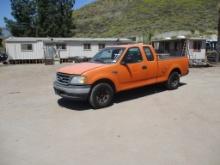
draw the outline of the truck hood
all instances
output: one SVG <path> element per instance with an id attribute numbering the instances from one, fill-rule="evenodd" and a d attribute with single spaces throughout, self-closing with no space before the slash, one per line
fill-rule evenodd
<path id="1" fill-rule="evenodd" d="M 90 70 L 100 67 L 104 66 L 106 64 L 94 63 L 82 63 L 78 64 L 74 64 L 69 66 L 63 67 L 58 70 L 58 72 L 69 74 L 73 74 L 80 75 Z"/>

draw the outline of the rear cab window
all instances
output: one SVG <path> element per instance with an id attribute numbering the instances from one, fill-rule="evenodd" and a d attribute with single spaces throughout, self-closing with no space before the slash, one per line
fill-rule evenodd
<path id="1" fill-rule="evenodd" d="M 144 51 L 147 59 L 149 61 L 154 61 L 154 56 L 150 48 L 148 47 L 144 47 Z"/>

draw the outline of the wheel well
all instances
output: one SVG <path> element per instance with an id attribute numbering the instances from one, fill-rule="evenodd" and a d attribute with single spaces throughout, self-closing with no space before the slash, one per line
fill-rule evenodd
<path id="1" fill-rule="evenodd" d="M 181 70 L 178 68 L 173 69 L 170 73 L 171 74 L 173 72 L 178 72 L 181 76 Z"/>
<path id="2" fill-rule="evenodd" d="M 107 79 L 101 79 L 99 80 L 94 83 L 93 83 L 92 87 L 93 87 L 97 84 L 102 83 L 109 83 L 107 84 L 111 85 L 112 89 L 113 87 L 114 92 L 116 92 L 116 88 L 115 85 L 111 80 Z"/>

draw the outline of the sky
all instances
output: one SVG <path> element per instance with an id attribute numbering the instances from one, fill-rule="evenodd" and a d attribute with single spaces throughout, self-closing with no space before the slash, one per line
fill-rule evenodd
<path id="1" fill-rule="evenodd" d="M 4 17 L 11 18 L 12 18 L 11 14 L 9 13 L 11 13 L 10 0 L 0 0 L 0 27 L 4 27 L 5 25 L 4 21 Z M 94 1 L 96 0 L 76 0 L 75 7 L 73 8 L 77 9 L 85 5 Z"/>

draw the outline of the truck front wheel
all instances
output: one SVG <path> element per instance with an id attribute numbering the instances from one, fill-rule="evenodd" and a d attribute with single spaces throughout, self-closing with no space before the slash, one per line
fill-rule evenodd
<path id="1" fill-rule="evenodd" d="M 180 76 L 178 72 L 175 71 L 171 73 L 169 77 L 167 83 L 166 81 L 166 85 L 167 89 L 171 90 L 176 89 L 178 88 L 180 80 Z"/>
<path id="2" fill-rule="evenodd" d="M 95 85 L 92 89 L 89 99 L 89 101 L 91 105 L 94 109 L 102 108 L 108 106 L 112 103 L 113 95 L 114 95 L 114 91 L 112 87 L 107 83 L 99 83 Z"/>

